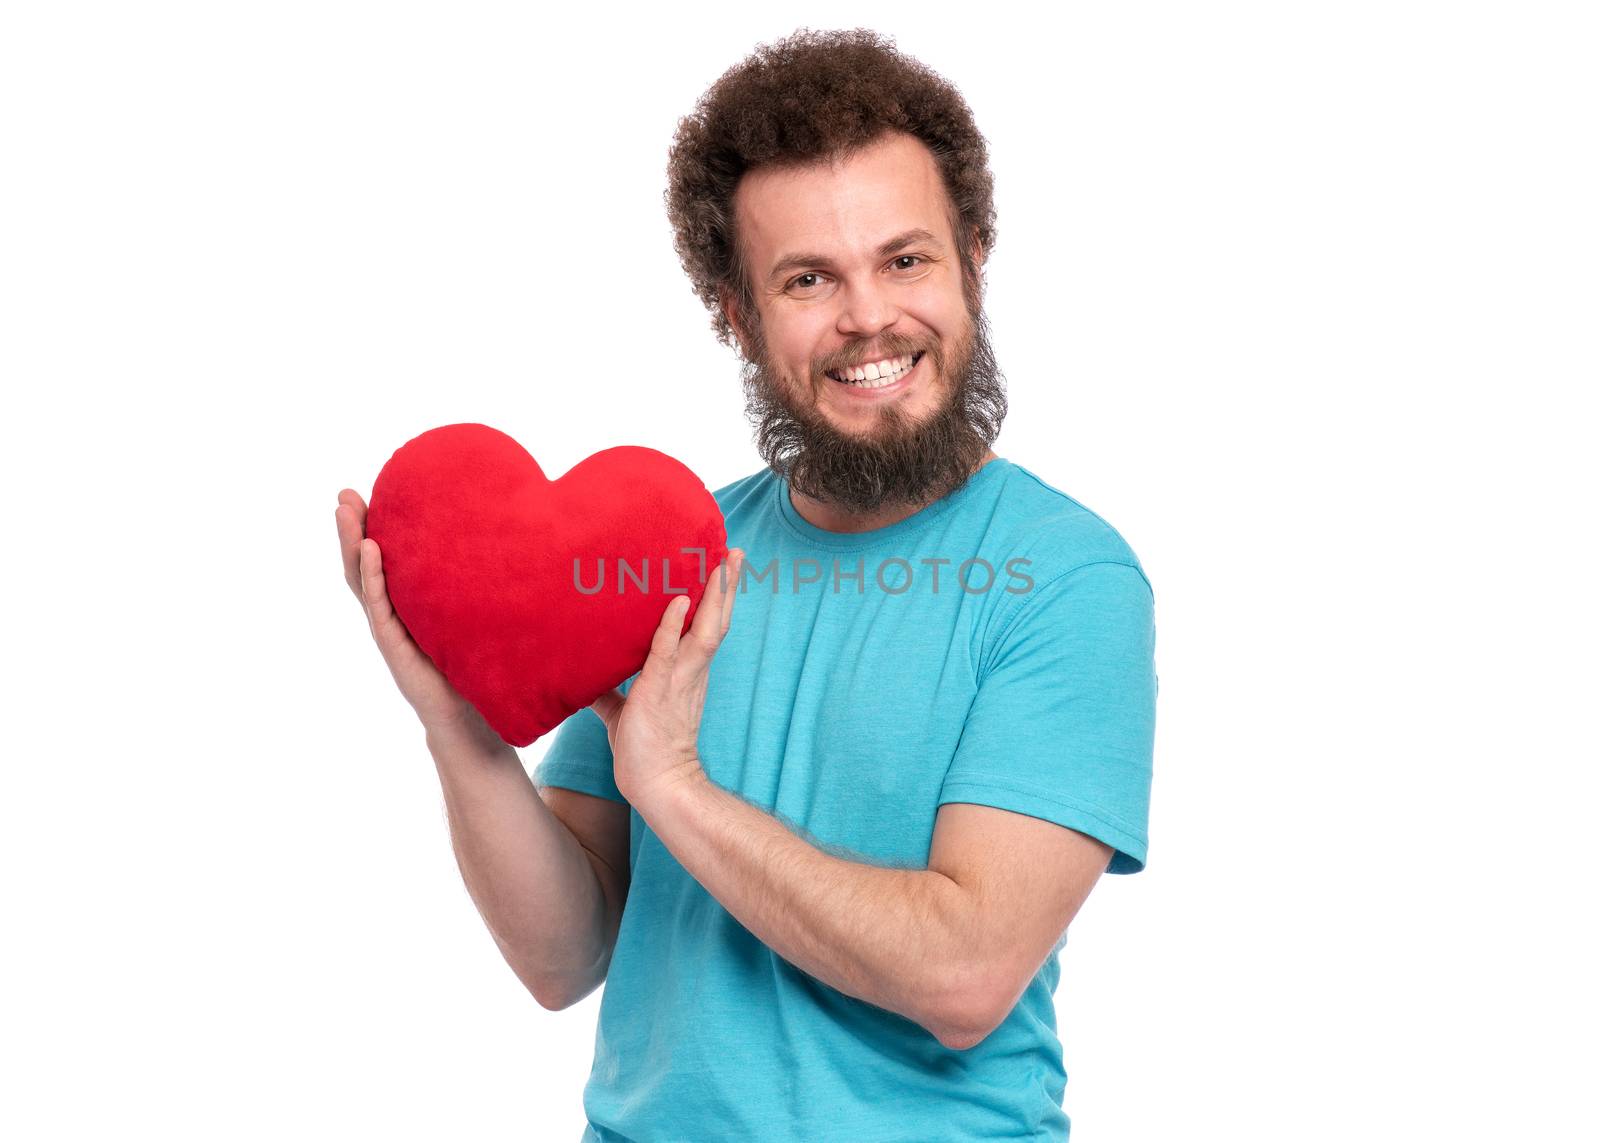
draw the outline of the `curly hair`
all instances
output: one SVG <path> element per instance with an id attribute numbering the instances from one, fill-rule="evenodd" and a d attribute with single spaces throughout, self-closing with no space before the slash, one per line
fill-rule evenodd
<path id="1" fill-rule="evenodd" d="M 951 225 L 966 283 L 977 280 L 970 245 L 976 240 L 985 262 L 996 241 L 996 222 L 987 146 L 962 95 L 946 79 L 896 49 L 893 40 L 867 29 L 823 31 L 802 28 L 786 38 L 764 45 L 725 73 L 700 97 L 692 114 L 681 119 L 669 153 L 666 201 L 676 250 L 695 291 L 711 315 L 718 342 L 733 347 L 733 331 L 719 303 L 722 290 L 731 293 L 739 313 L 760 319 L 735 231 L 733 197 L 741 178 L 755 166 L 793 166 L 840 159 L 896 130 L 916 137 L 933 152 L 950 205 Z"/>

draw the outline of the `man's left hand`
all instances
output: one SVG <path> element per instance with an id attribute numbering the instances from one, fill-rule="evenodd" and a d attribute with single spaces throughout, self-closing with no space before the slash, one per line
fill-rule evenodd
<path id="1" fill-rule="evenodd" d="M 698 754 L 698 735 L 707 687 L 709 665 L 729 627 L 744 553 L 735 548 L 716 568 L 703 593 L 696 616 L 687 633 L 680 635 L 688 603 L 686 594 L 670 601 L 654 634 L 648 658 L 626 695 L 614 687 L 590 704 L 606 726 L 614 761 L 614 778 L 619 791 L 637 809 L 676 782 L 703 775 Z"/>

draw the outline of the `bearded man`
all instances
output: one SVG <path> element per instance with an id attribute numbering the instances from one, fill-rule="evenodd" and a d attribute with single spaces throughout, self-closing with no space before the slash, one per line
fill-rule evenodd
<path id="1" fill-rule="evenodd" d="M 796 32 L 724 73 L 680 125 L 669 159 L 667 201 L 679 255 L 720 339 L 742 354 L 745 401 L 764 469 L 715 491 L 732 546 L 685 635 L 679 603 L 667 607 L 643 670 L 563 723 L 530 781 L 515 754 L 410 651 L 383 596 L 376 544 L 359 536 L 360 499 L 348 491 L 340 513 L 347 568 L 392 668 L 427 727 L 465 880 L 509 963 L 545 1008 L 564 1009 L 605 983 L 585 1104 L 587 1141 L 906 1141 L 1069 1138 L 1053 997 L 1068 926 L 1103 873 L 1135 873 L 1145 866 L 1157 686 L 1152 591 L 1137 557 L 1109 523 L 992 448 L 1006 413 L 1005 387 L 990 348 L 980 276 L 997 234 L 986 148 L 965 102 L 949 83 L 872 32 Z"/>

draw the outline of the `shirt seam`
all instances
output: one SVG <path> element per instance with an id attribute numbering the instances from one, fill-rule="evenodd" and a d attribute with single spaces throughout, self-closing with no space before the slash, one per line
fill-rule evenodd
<path id="1" fill-rule="evenodd" d="M 979 789 L 992 789 L 1030 796 L 1081 814 L 1100 824 L 1127 835 L 1142 845 L 1147 844 L 1147 836 L 1144 832 L 1113 816 L 1079 802 L 1065 799 L 1054 793 L 1020 782 L 1005 782 L 981 778 L 947 777 L 941 789 L 941 799 L 945 790 L 972 787 Z"/>
<path id="2" fill-rule="evenodd" d="M 1093 518 L 1115 536 L 1118 541 L 1131 547 L 1118 528 L 1103 516 L 1069 494 L 1052 485 L 1036 474 L 1019 464 L 1013 464 L 1016 469 L 1031 479 L 1044 490 L 1061 498 Z"/>
<path id="3" fill-rule="evenodd" d="M 614 782 L 614 774 L 608 770 L 593 768 L 581 762 L 546 759 L 539 760 L 533 768 L 533 774 L 539 776 L 567 777 L 588 779 L 599 785 L 605 785 L 608 780 Z M 558 783 L 546 781 L 540 784 L 554 785 Z"/>
<path id="4" fill-rule="evenodd" d="M 1075 566 L 1052 577 L 1027 593 L 1027 597 L 1016 607 L 997 634 L 983 663 L 977 682 L 981 683 L 987 676 L 992 667 L 993 658 L 1030 603 L 1052 586 L 1069 576 L 1092 566 L 1109 565 L 1127 567 L 1137 572 L 1153 596 L 1153 589 L 1143 571 L 1136 564 L 1120 559 L 1091 560 Z"/>

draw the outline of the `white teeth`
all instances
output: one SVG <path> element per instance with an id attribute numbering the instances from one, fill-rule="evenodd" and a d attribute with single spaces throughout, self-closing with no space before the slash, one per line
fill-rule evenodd
<path id="1" fill-rule="evenodd" d="M 905 356 L 869 363 L 863 366 L 834 372 L 835 378 L 857 387 L 868 388 L 881 388 L 893 383 L 916 363 L 916 355 Z"/>

